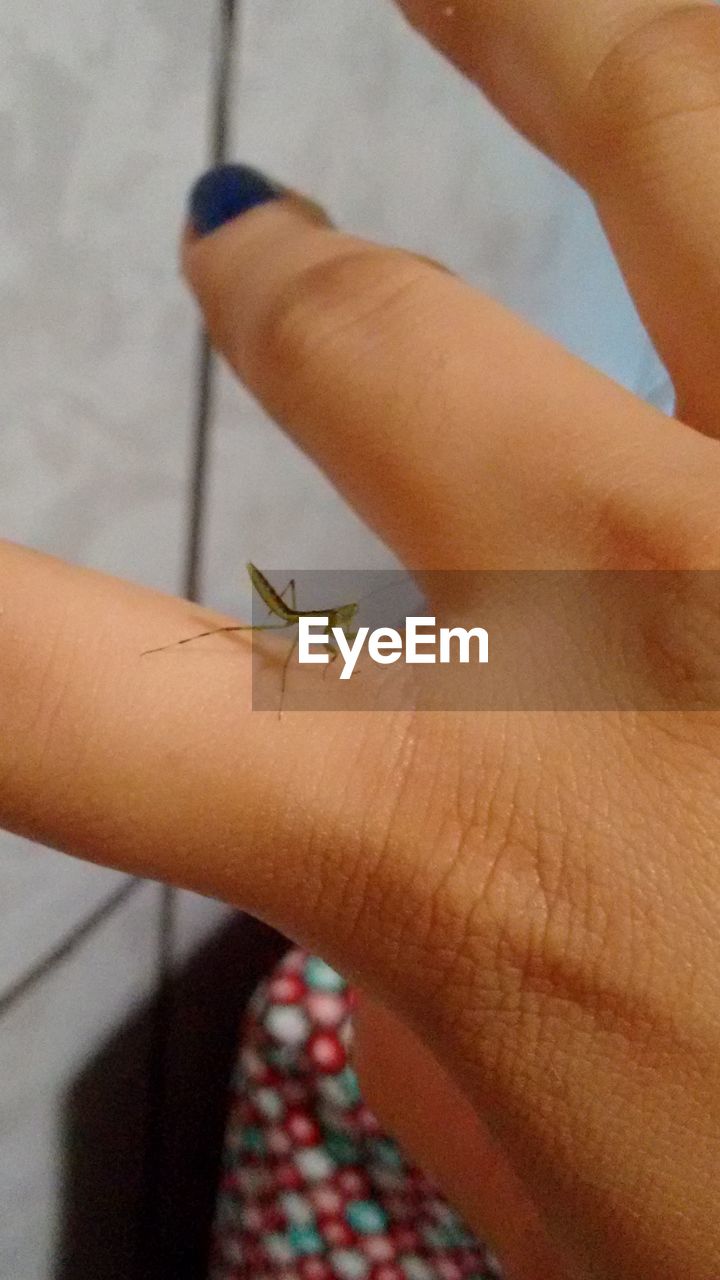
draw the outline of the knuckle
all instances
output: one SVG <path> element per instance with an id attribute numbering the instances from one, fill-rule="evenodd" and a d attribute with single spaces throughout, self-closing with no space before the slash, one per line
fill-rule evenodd
<path id="1" fill-rule="evenodd" d="M 709 485 L 681 486 L 658 494 L 650 483 L 641 498 L 636 483 L 605 496 L 596 508 L 597 564 L 605 573 L 602 578 L 606 616 L 618 643 L 631 646 L 625 652 L 628 668 L 644 679 L 637 691 L 638 705 L 658 709 L 666 705 L 690 709 L 714 710 L 720 706 L 720 541 L 715 514 L 715 477 Z M 635 669 L 634 662 L 640 656 L 641 666 Z"/>
<path id="2" fill-rule="evenodd" d="M 428 267 L 405 251 L 362 246 L 351 248 L 306 268 L 281 290 L 268 307 L 258 338 L 265 358 L 291 379 L 334 377 L 333 354 L 371 350 L 388 337 L 417 305 L 429 273 Z"/>
<path id="3" fill-rule="evenodd" d="M 713 748 L 713 764 L 716 765 L 718 713 L 720 701 L 720 573 L 702 570 L 653 575 L 653 591 L 640 612 L 640 630 L 644 653 L 653 679 L 653 693 L 657 690 L 679 710 L 709 712 L 692 729 L 701 741 L 707 732 Z"/>
<path id="4" fill-rule="evenodd" d="M 610 570 L 637 569 L 683 572 L 720 569 L 720 538 L 712 509 L 706 510 L 701 502 L 694 508 L 679 496 L 675 501 L 670 496 L 652 502 L 647 492 L 641 501 L 632 489 L 610 493 L 597 502 L 595 524 L 599 567 Z"/>
<path id="5" fill-rule="evenodd" d="M 636 164 L 645 153 L 656 154 L 660 139 L 672 135 L 672 123 L 693 113 L 720 111 L 720 13 L 711 5 L 701 2 L 664 8 L 625 28 L 614 40 L 588 81 L 580 100 L 576 117 L 582 136 L 578 149 L 582 166 L 592 166 L 592 178 L 597 181 L 613 160 L 625 162 L 630 156 Z"/>

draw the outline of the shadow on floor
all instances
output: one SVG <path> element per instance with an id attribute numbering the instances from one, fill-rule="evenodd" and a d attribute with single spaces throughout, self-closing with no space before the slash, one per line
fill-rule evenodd
<path id="1" fill-rule="evenodd" d="M 225 1119 L 227 1090 L 236 1053 L 240 1018 L 253 988 L 288 945 L 277 934 L 247 917 L 240 915 L 209 941 L 173 979 L 157 1000 L 140 1010 L 112 1036 L 74 1082 L 64 1101 L 60 1146 L 64 1162 L 62 1225 L 53 1280 L 204 1280 Z"/>

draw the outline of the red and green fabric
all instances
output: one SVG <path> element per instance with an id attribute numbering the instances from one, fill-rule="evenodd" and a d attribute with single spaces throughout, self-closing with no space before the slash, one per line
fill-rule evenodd
<path id="1" fill-rule="evenodd" d="M 384 1134 L 362 1098 L 355 1073 L 348 1063 L 354 996 L 341 977 L 318 958 L 292 950 L 254 995 L 247 1018 L 233 1089 L 215 1231 L 211 1280 L 411 1280 L 499 1280 L 499 1266 L 486 1247 L 473 1236 L 430 1181 L 406 1160 L 396 1143 Z"/>

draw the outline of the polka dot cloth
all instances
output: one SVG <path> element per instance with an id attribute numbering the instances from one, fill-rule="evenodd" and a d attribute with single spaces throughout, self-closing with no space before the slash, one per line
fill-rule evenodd
<path id="1" fill-rule="evenodd" d="M 317 958 L 292 950 L 252 998 L 231 1098 L 231 1108 L 215 1230 L 211 1280 L 412 1280 L 500 1280 L 500 1270 L 488 1250 L 472 1236 L 432 1183 L 405 1159 L 396 1143 L 383 1134 L 360 1094 L 356 1077 L 347 1060 L 352 1027 L 353 993 L 333 970 Z"/>

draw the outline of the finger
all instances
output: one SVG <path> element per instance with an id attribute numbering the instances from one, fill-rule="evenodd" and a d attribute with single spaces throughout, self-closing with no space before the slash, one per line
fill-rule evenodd
<path id="1" fill-rule="evenodd" d="M 720 240 L 716 231 L 720 190 L 720 14 L 713 2 L 687 4 L 679 0 L 486 0 L 458 0 L 448 7 L 433 0 L 397 0 L 412 22 L 482 87 L 512 122 L 580 180 L 592 195 L 643 318 L 675 383 L 684 418 L 712 435 L 720 435 L 720 362 L 717 357 L 720 334 Z"/>
<path id="2" fill-rule="evenodd" d="M 356 715 L 350 741 L 344 716 L 251 713 L 251 638 L 221 635 L 170 652 L 149 654 L 148 649 L 224 622 L 209 611 L 0 542 L 0 724 L 0 826 L 73 854 L 136 874 L 166 880 L 246 907 L 296 937 L 334 951 L 326 930 L 334 914 L 340 937 L 357 904 L 352 887 L 355 859 L 359 887 L 367 872 L 358 852 L 359 832 L 369 835 L 367 812 L 383 825 L 383 779 L 402 776 L 402 716 L 391 723 L 381 714 Z M 342 834 L 323 848 L 323 833 L 334 828 Z M 385 772 L 374 771 L 383 755 Z"/>
<path id="3" fill-rule="evenodd" d="M 295 198 L 278 199 L 274 190 L 269 201 L 206 235 L 185 241 L 184 263 L 215 342 L 244 381 L 406 563 L 416 568 L 595 565 L 648 563 L 650 530 L 658 523 L 705 520 L 704 507 L 714 512 L 714 446 L 649 408 L 487 298 L 423 260 L 342 235 L 306 212 Z M 244 169 L 232 169 L 242 195 Z M 657 545 L 676 539 L 666 528 Z M 216 178 L 207 178 L 205 196 Z"/>
<path id="4" fill-rule="evenodd" d="M 481 1240 L 486 1241 L 501 1258 L 505 1280 L 582 1280 L 577 1266 L 562 1258 L 558 1247 L 549 1240 L 538 1211 L 499 1144 L 493 1138 L 487 1125 L 428 1047 L 396 1015 L 360 992 L 355 1016 L 353 1063 L 359 1075 L 364 1097 L 389 1133 L 399 1141 L 405 1153 L 436 1181 L 450 1201 Z M 454 1142 L 447 1143 L 443 1136 L 452 1132 Z"/>

